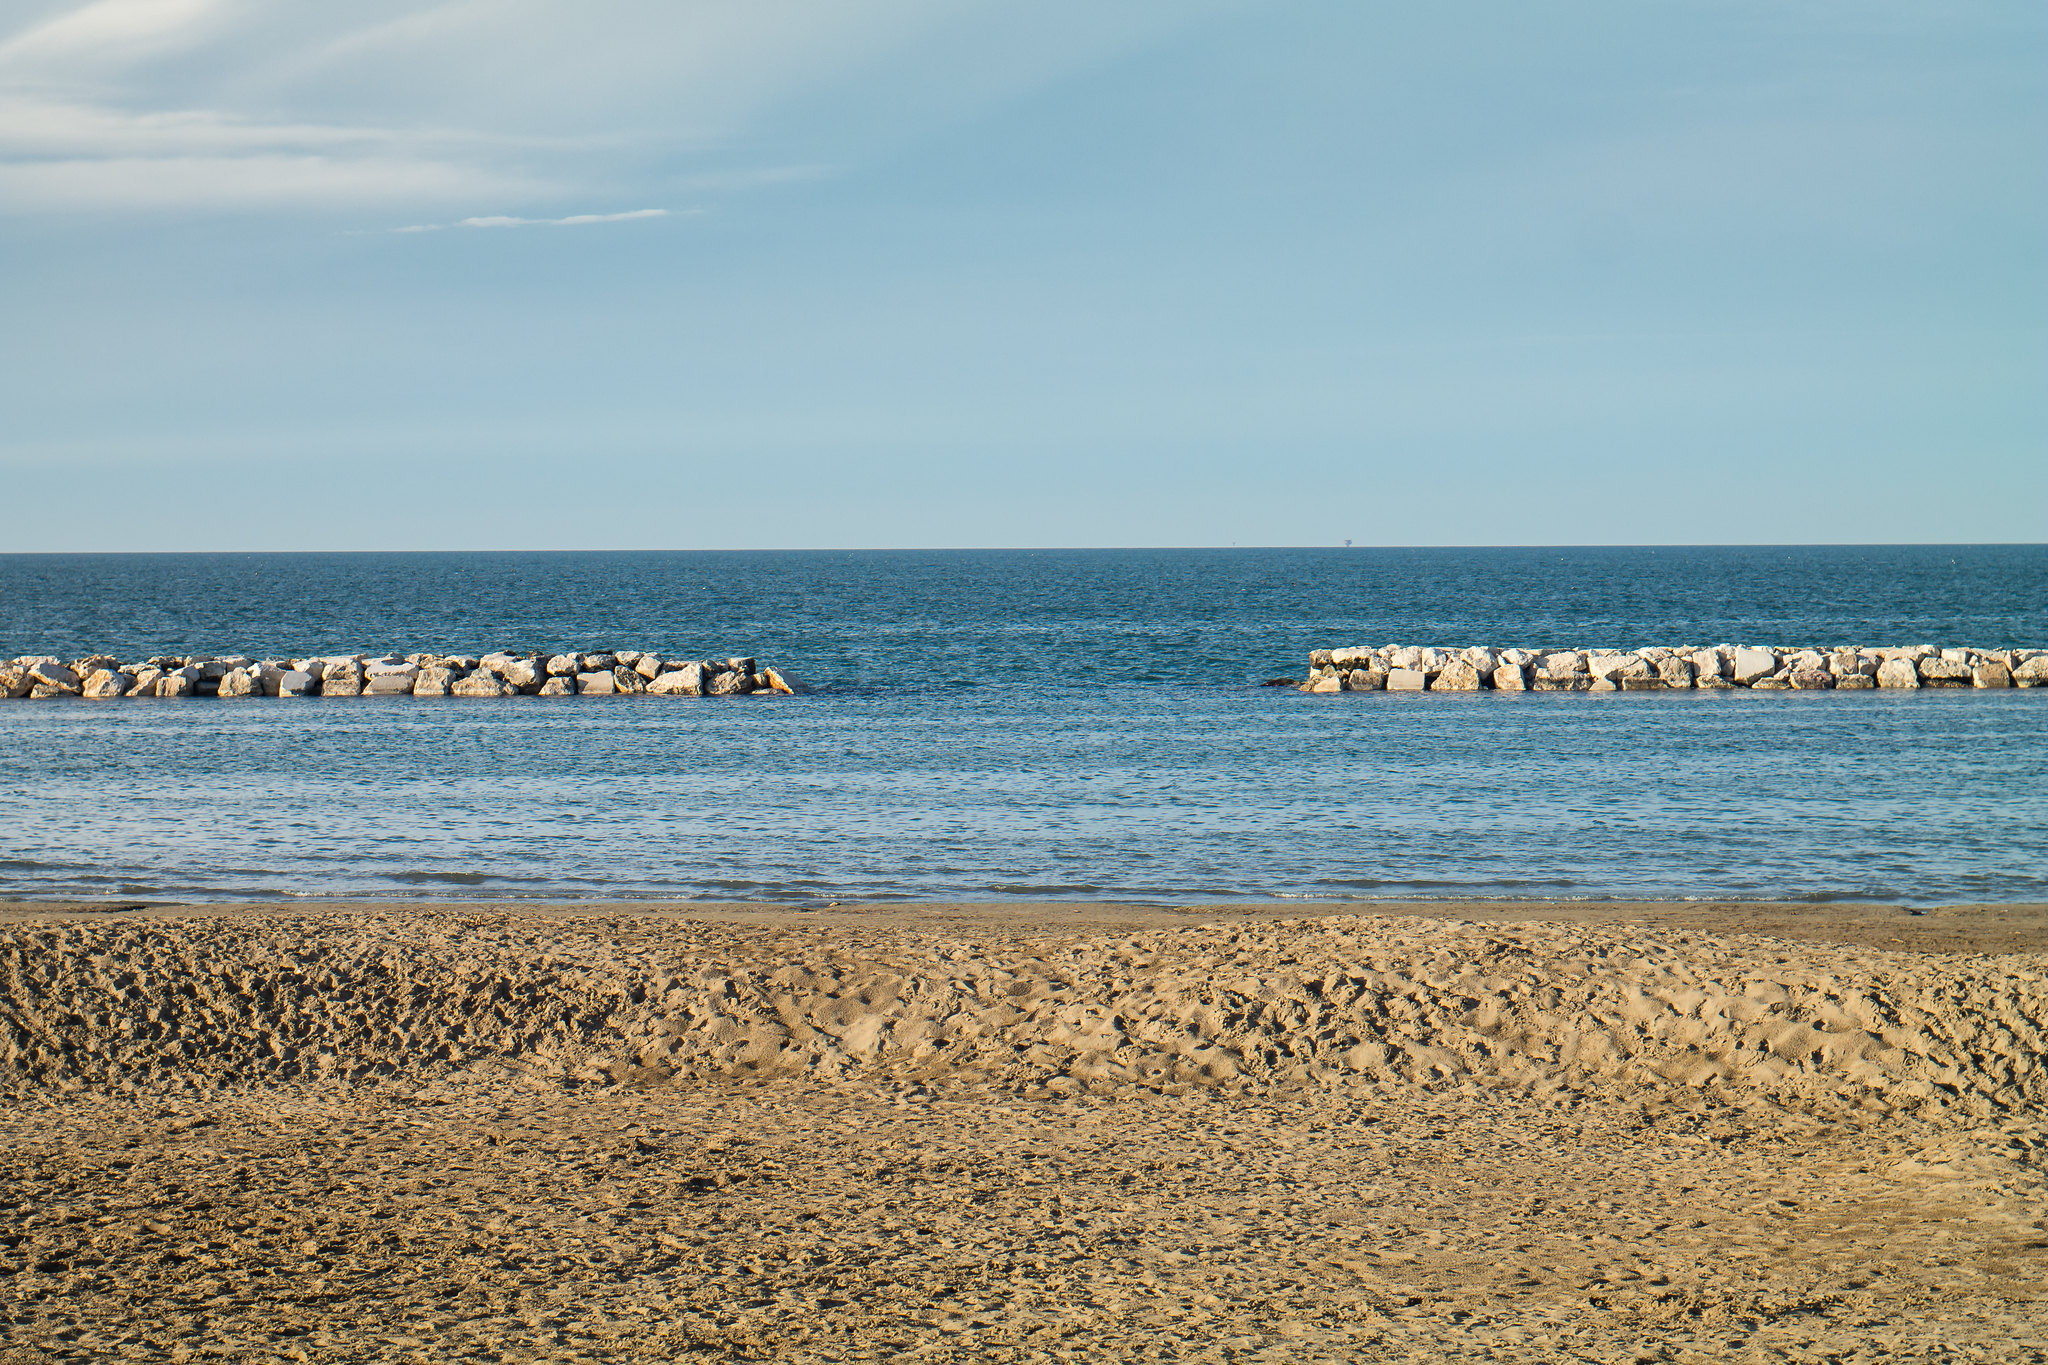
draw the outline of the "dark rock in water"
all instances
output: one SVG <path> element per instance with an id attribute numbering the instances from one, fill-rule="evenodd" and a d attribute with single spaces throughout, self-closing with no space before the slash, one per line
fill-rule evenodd
<path id="1" fill-rule="evenodd" d="M 1300 685 L 1300 680 L 1289 678 L 1270 678 L 1265 680 L 1259 685 L 1263 687 L 1295 687 Z"/>

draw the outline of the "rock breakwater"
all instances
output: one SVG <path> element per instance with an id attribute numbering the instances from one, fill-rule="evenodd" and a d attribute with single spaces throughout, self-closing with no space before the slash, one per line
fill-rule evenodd
<path id="1" fill-rule="evenodd" d="M 1613 650 L 1602 649 L 1504 650 L 1483 646 L 1453 649 L 1393 645 L 1312 650 L 1310 675 L 1300 690 L 1321 693 L 1344 691 L 1616 691 L 1688 689 L 1843 690 L 1942 688 L 2005 689 L 2048 686 L 2048 650 L 1945 648 L 1928 645 L 1890 648 L 1844 647 L 1679 646 Z"/>
<path id="2" fill-rule="evenodd" d="M 158 656 L 130 662 L 105 653 L 67 661 L 53 656 L 24 656 L 0 665 L 0 698 L 359 697 L 410 695 L 418 697 L 597 696 L 632 694 L 707 696 L 790 694 L 801 689 L 786 672 L 759 665 L 754 658 L 684 659 L 653 652 L 624 649 L 554 653 L 499 651 L 479 657 L 428 653 L 254 659 L 247 656 Z"/>

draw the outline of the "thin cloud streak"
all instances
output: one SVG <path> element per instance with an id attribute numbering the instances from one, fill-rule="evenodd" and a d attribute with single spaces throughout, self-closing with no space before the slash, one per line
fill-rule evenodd
<path id="1" fill-rule="evenodd" d="M 578 226 L 701 214 L 703 209 L 674 210 L 650 208 L 606 214 L 579 214 L 556 218 L 539 219 L 500 215 L 471 217 L 444 224 L 414 224 L 391 229 L 395 233 L 418 233 L 460 228 L 505 228 L 539 226 Z"/>
<path id="2" fill-rule="evenodd" d="M 481 199 L 538 213 L 589 200 L 728 193 L 843 171 L 869 151 L 1013 97 L 1077 67 L 1191 21 L 1184 16 L 1105 19 L 1070 1 L 1064 18 L 1015 20 L 934 0 L 877 0 L 841 11 L 790 0 L 621 0 L 600 18 L 544 0 L 382 0 L 367 6 L 279 5 L 242 0 L 38 0 L 31 14 L 0 13 L 0 217 L 81 211 L 367 209 L 404 199 L 410 216 L 434 219 Z M 807 135 L 804 152 L 741 148 L 741 140 L 790 112 L 849 97 L 855 113 Z M 877 81 L 894 93 L 881 101 L 855 95 Z M 733 159 L 772 163 L 755 171 L 721 171 Z"/>

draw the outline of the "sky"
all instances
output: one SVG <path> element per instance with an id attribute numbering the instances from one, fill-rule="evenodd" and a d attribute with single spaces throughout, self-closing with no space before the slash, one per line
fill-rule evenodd
<path id="1" fill-rule="evenodd" d="M 2034 0 L 1478 4 L 809 0 L 277 4 L 272 0 L 11 0 L 0 23 L 0 551 L 2000 542 L 2048 540 L 2048 9 Z"/>

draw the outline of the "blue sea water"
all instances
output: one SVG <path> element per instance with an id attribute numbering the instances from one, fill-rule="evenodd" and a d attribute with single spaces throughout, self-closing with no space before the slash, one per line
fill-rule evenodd
<path id="1" fill-rule="evenodd" d="M 1301 694 L 1252 684 L 1303 671 L 1308 648 L 1331 644 L 1953 643 L 2048 646 L 2048 547 L 1817 547 L 1813 548 L 0 556 L 0 655 L 616 647 L 713 656 L 747 652 L 788 668 L 816 690 L 798 699 L 242 700 L 0 703 L 0 894 L 140 898 L 485 895 L 808 899 L 1073 897 L 1183 901 L 1248 897 L 1865 898 L 1916 902 L 2048 900 L 2048 689 L 1999 693 Z"/>

